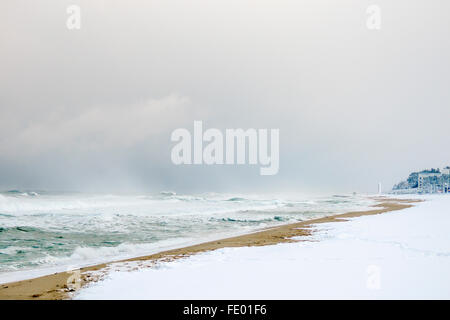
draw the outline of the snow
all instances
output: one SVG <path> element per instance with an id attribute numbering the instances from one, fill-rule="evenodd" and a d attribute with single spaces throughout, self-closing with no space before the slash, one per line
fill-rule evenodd
<path id="1" fill-rule="evenodd" d="M 435 196 L 420 196 L 427 200 L 411 208 L 379 215 L 358 217 L 347 222 L 336 222 L 316 225 L 317 232 L 309 240 L 318 240 L 260 247 L 226 248 L 200 254 L 176 261 L 159 263 L 156 267 L 141 269 L 137 271 L 112 271 L 101 281 L 80 290 L 75 299 L 450 299 L 450 195 Z"/>

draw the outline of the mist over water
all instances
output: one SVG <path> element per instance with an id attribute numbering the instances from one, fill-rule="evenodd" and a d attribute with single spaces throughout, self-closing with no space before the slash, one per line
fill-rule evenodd
<path id="1" fill-rule="evenodd" d="M 302 195 L 281 196 L 206 193 L 189 195 L 179 195 L 172 192 L 163 192 L 159 194 L 97 194 L 24 192 L 15 190 L 0 194 L 0 280 L 5 278 L 10 272 L 55 267 L 74 267 L 148 254 L 170 248 L 244 233 L 265 227 L 310 219 L 363 208 L 374 202 L 362 196 L 318 196 L 310 197 Z"/>

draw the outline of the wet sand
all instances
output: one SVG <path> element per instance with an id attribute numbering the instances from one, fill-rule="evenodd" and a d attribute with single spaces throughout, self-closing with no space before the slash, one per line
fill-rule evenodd
<path id="1" fill-rule="evenodd" d="M 280 243 L 294 242 L 301 241 L 292 239 L 294 237 L 311 235 L 313 231 L 313 225 L 321 223 L 334 222 L 343 222 L 347 219 L 361 216 L 378 214 L 408 208 L 421 200 L 392 199 L 388 198 L 377 198 L 378 204 L 373 206 L 373 210 L 352 212 L 321 218 L 290 224 L 273 227 L 252 233 L 199 244 L 135 258 L 96 265 L 79 269 L 81 282 L 81 287 L 97 279 L 89 274 L 93 271 L 100 271 L 105 269 L 112 264 L 119 262 L 143 261 L 148 262 L 164 260 L 164 261 L 182 258 L 194 254 L 226 247 L 262 246 Z M 32 279 L 14 282 L 0 285 L 0 300 L 11 299 L 17 299 L 22 300 L 26 299 L 49 300 L 69 299 L 73 291 L 69 278 L 73 276 L 73 272 L 61 272 Z"/>

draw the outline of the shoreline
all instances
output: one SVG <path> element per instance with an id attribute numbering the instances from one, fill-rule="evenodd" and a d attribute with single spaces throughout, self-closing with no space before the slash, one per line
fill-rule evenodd
<path id="1" fill-rule="evenodd" d="M 168 250 L 149 255 L 114 261 L 95 265 L 78 269 L 80 272 L 81 287 L 98 280 L 89 274 L 91 272 L 105 270 L 111 265 L 116 263 L 137 262 L 146 262 L 169 261 L 189 256 L 198 253 L 228 247 L 263 246 L 281 243 L 291 243 L 305 240 L 294 240 L 293 237 L 304 236 L 309 236 L 313 233 L 312 226 L 319 223 L 338 222 L 344 222 L 349 218 L 353 218 L 361 216 L 378 214 L 405 209 L 413 206 L 413 204 L 422 201 L 415 199 L 404 199 L 386 198 L 374 198 L 378 203 L 373 206 L 374 210 L 356 211 L 284 225 L 272 227 L 246 234 L 202 243 L 180 248 Z M 73 275 L 73 272 L 60 272 L 31 279 L 7 283 L 0 285 L 0 300 L 16 299 L 25 300 L 52 300 L 69 299 L 74 290 L 67 288 L 68 279 Z"/>

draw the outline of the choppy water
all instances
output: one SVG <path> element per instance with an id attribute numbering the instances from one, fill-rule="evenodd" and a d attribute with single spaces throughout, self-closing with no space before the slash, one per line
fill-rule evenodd
<path id="1" fill-rule="evenodd" d="M 178 195 L 168 192 L 155 195 L 124 195 L 74 194 L 10 191 L 0 193 L 0 283 L 12 280 L 13 271 L 21 271 L 21 279 L 32 275 L 33 271 L 53 268 L 57 267 L 61 269 L 91 264 L 147 254 L 170 248 L 247 232 L 274 225 L 305 220 L 363 208 L 372 204 L 372 200 L 357 196 L 341 196 L 319 197 L 292 196 L 288 197 L 253 195 L 207 194 L 193 195 Z"/>

